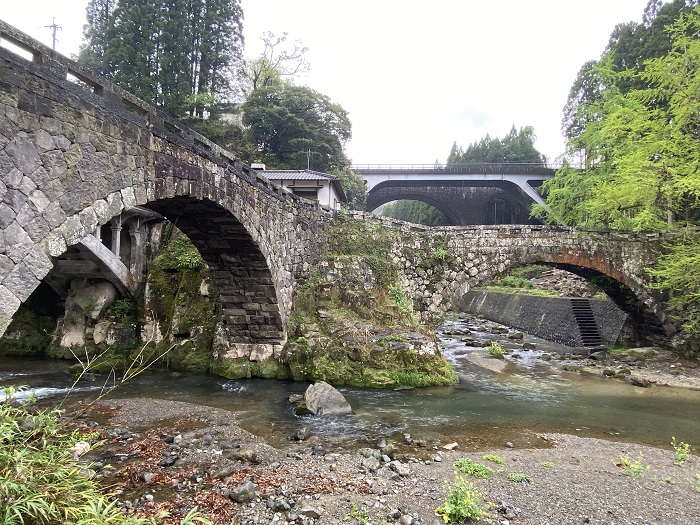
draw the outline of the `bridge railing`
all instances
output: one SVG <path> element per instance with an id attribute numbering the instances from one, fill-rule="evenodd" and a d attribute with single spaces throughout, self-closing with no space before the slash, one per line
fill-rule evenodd
<path id="1" fill-rule="evenodd" d="M 441 165 L 443 164 L 358 164 L 351 166 L 352 170 L 360 173 L 365 172 L 412 172 L 459 173 L 550 173 L 562 167 L 562 163 L 507 163 L 477 163 L 455 164 Z"/>

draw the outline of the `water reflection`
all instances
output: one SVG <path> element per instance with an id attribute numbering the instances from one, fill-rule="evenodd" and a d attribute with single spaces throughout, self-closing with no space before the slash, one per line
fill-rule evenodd
<path id="1" fill-rule="evenodd" d="M 270 380 L 248 380 L 232 381 L 205 375 L 194 376 L 157 372 L 145 373 L 119 388 L 113 395 L 120 397 L 153 397 L 199 403 L 236 412 L 236 419 L 251 432 L 265 436 L 272 444 L 282 444 L 302 426 L 308 426 L 314 434 L 337 446 L 349 446 L 382 437 L 410 433 L 428 440 L 454 441 L 475 446 L 502 445 L 505 441 L 534 446 L 537 433 L 562 432 L 651 444 L 668 444 L 671 436 L 700 435 L 700 418 L 696 418 L 700 404 L 700 392 L 660 387 L 638 388 L 619 381 L 570 372 L 563 372 L 538 358 L 543 351 L 556 352 L 560 346 L 526 335 L 522 341 L 510 341 L 492 332 L 496 325 L 482 320 L 457 319 L 446 324 L 444 332 L 456 334 L 440 337 L 443 354 L 455 364 L 461 382 L 453 387 L 390 391 L 340 387 L 354 409 L 353 416 L 335 418 L 295 417 L 288 396 L 303 393 L 308 384 Z M 61 399 L 72 386 L 67 363 L 59 362 L 13 360 L 0 362 L 0 385 L 30 385 L 37 396 L 48 401 Z M 470 358 L 479 348 L 465 346 L 461 332 L 476 340 L 502 338 L 504 345 L 516 350 L 520 358 L 508 357 L 502 372 L 491 371 L 476 365 Z M 94 394 L 102 385 L 81 383 L 74 395 L 83 396 Z M 533 346 L 536 350 L 523 350 L 523 342 Z"/>

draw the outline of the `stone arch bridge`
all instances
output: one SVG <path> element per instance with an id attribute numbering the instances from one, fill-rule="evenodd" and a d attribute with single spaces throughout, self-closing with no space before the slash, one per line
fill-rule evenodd
<path id="1" fill-rule="evenodd" d="M 99 230 L 137 207 L 164 216 L 190 237 L 208 264 L 220 294 L 226 328 L 232 349 L 241 356 L 277 353 L 286 340 L 286 329 L 297 286 L 306 279 L 319 258 L 335 212 L 281 190 L 240 160 L 149 105 L 0 21 L 0 204 L 0 336 L 5 332 L 17 310 L 43 281 L 47 281 L 76 246 L 87 245 L 99 253 Z M 653 263 L 657 239 L 615 238 L 558 228 L 490 227 L 429 229 L 393 222 L 403 232 L 391 255 L 404 269 L 404 281 L 422 305 L 426 318 L 442 313 L 459 294 L 516 264 L 539 261 L 599 272 L 621 285 L 636 306 L 663 319 L 663 307 L 647 290 L 643 267 Z M 442 273 L 421 263 L 439 247 L 449 252 L 449 265 L 441 264 Z M 357 215 L 358 219 L 369 220 L 370 215 Z"/>

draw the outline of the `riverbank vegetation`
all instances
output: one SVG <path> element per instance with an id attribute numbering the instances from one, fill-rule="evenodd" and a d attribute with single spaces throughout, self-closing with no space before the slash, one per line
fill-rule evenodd
<path id="1" fill-rule="evenodd" d="M 161 513 L 157 519 L 141 517 L 134 513 L 130 513 L 106 492 L 94 478 L 94 471 L 78 463 L 77 458 L 99 443 L 100 435 L 87 429 L 65 424 L 58 408 L 40 410 L 33 405 L 32 399 L 24 403 L 17 403 L 14 398 L 17 391 L 12 387 L 5 387 L 5 402 L 0 403 L 0 517 L 4 525 L 73 523 L 77 525 L 150 525 L 170 523 L 207 525 L 213 523 L 192 508 L 178 519 L 167 513 Z"/>
<path id="2" fill-rule="evenodd" d="M 674 1 L 664 4 L 652 1 L 646 7 L 643 24 L 620 24 L 612 34 L 608 46 L 601 58 L 583 65 L 571 89 L 564 114 L 563 129 L 568 139 L 567 162 L 554 178 L 544 184 L 547 206 L 535 206 L 533 214 L 552 222 L 594 228 L 641 232 L 671 231 L 676 233 L 650 274 L 658 291 L 664 294 L 687 334 L 700 334 L 700 236 L 697 229 L 700 224 L 700 159 L 698 123 L 700 100 L 700 8 L 696 2 Z"/>

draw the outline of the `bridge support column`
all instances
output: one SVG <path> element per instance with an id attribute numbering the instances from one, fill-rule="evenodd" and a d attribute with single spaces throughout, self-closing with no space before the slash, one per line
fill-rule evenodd
<path id="1" fill-rule="evenodd" d="M 121 236 L 122 226 L 121 217 L 117 217 L 111 226 L 112 236 L 112 243 L 111 250 L 113 254 L 120 258 L 121 243 Z"/>
<path id="2" fill-rule="evenodd" d="M 141 223 L 140 219 L 137 217 L 136 221 L 131 224 L 130 229 L 131 246 L 130 253 L 130 271 L 136 280 L 140 282 L 143 275 L 144 263 L 145 256 L 143 246 L 144 243 L 145 225 Z"/>

